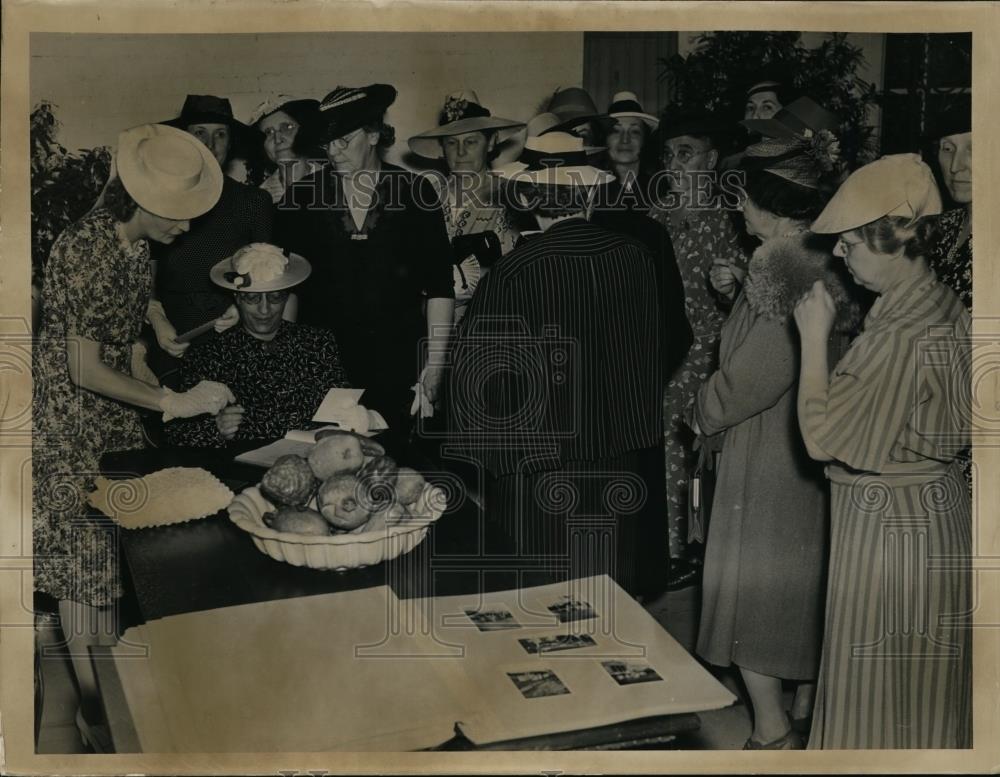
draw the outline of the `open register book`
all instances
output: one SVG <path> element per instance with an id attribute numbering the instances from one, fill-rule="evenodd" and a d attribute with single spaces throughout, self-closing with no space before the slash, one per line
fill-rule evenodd
<path id="1" fill-rule="evenodd" d="M 645 611 L 606 576 L 553 585 L 480 595 L 399 601 L 386 586 L 332 594 L 268 602 L 164 618 L 129 630 L 113 655 L 140 745 L 144 752 L 404 751 L 436 747 L 460 732 L 477 745 L 582 729 L 656 715 L 696 712 L 728 706 L 735 698 L 673 640 Z"/>

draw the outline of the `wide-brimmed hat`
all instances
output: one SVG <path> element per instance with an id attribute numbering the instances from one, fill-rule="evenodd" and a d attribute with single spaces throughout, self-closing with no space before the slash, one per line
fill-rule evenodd
<path id="1" fill-rule="evenodd" d="M 800 97 L 777 111 L 774 116 L 768 119 L 744 119 L 739 123 L 748 130 L 769 138 L 790 138 L 800 135 L 807 135 L 823 130 L 834 132 L 839 128 L 840 120 L 836 114 L 824 108 L 808 97 Z"/>
<path id="2" fill-rule="evenodd" d="M 817 190 L 825 174 L 834 171 L 839 163 L 839 142 L 833 133 L 824 130 L 810 137 L 768 138 L 747 147 L 740 165 L 748 171 L 764 171 L 804 187 Z"/>
<path id="3" fill-rule="evenodd" d="M 612 119 L 631 117 L 640 119 L 651 130 L 655 130 L 659 124 L 659 120 L 654 116 L 645 112 L 635 93 L 628 91 L 622 91 L 614 94 L 606 115 Z"/>
<path id="4" fill-rule="evenodd" d="M 255 126 L 265 118 L 279 111 L 291 111 L 295 112 L 304 111 L 318 111 L 319 101 L 314 99 L 297 97 L 284 94 L 278 94 L 269 97 L 253 109 L 247 123 L 251 126 Z"/>
<path id="5" fill-rule="evenodd" d="M 573 86 L 558 89 L 551 98 L 548 107 L 548 111 L 556 115 L 560 123 L 549 131 L 567 131 L 588 121 L 607 120 L 607 117 L 599 112 L 591 96 L 583 88 Z"/>
<path id="6" fill-rule="evenodd" d="M 344 136 L 381 117 L 396 98 L 397 92 L 393 86 L 386 84 L 372 84 L 364 87 L 352 87 L 338 86 L 324 97 L 319 106 L 322 127 L 320 133 L 321 142 L 328 142 Z"/>
<path id="7" fill-rule="evenodd" d="M 658 135 L 661 141 L 684 136 L 698 137 L 703 136 L 716 136 L 732 133 L 736 128 L 734 123 L 725 121 L 706 111 L 696 111 L 692 110 L 683 112 L 669 112 L 658 128 Z"/>
<path id="8" fill-rule="evenodd" d="M 545 112 L 535 116 L 527 122 L 526 133 L 528 138 L 537 137 L 544 135 L 550 132 L 561 131 L 556 129 L 560 124 L 560 119 L 556 114 L 549 112 Z M 591 155 L 599 154 L 604 151 L 606 147 L 602 146 L 585 146 L 584 150 L 586 154 Z"/>
<path id="9" fill-rule="evenodd" d="M 178 220 L 188 220 L 204 214 L 215 205 L 221 194 L 223 183 L 223 174 L 217 160 L 205 145 L 187 132 L 173 127 L 155 124 L 145 124 L 125 130 L 119 134 L 115 162 L 117 174 L 129 195 L 143 209 L 160 217 Z"/>
<path id="10" fill-rule="evenodd" d="M 210 279 L 221 287 L 240 292 L 264 292 L 284 290 L 297 285 L 306 279 L 311 273 L 311 266 L 307 260 L 297 254 L 284 252 L 281 248 L 267 243 L 252 243 L 214 265 L 210 270 Z"/>
<path id="11" fill-rule="evenodd" d="M 184 130 L 189 126 L 196 124 L 225 124 L 235 131 L 249 131 L 250 127 L 235 119 L 229 99 L 210 95 L 189 95 L 185 99 L 180 115 L 162 123 Z"/>
<path id="12" fill-rule="evenodd" d="M 439 126 L 428 130 L 411 137 L 407 143 L 414 153 L 427 158 L 442 158 L 443 152 L 440 141 L 445 137 L 478 131 L 496 131 L 497 145 L 513 146 L 513 148 L 503 148 L 500 155 L 510 160 L 516 159 L 523 144 L 525 122 L 492 116 L 491 112 L 483 106 L 475 92 L 470 89 L 449 94 L 446 98 L 439 119 Z"/>
<path id="13" fill-rule="evenodd" d="M 839 188 L 810 228 L 813 233 L 837 234 L 853 230 L 887 216 L 903 217 L 912 222 L 920 217 L 941 214 L 942 200 L 931 169 L 917 154 L 906 153 L 886 156 L 854 171 Z"/>
<path id="14" fill-rule="evenodd" d="M 502 177 L 518 182 L 527 182 L 543 185 L 568 185 L 589 186 L 608 183 L 614 179 L 614 175 L 589 164 L 587 154 L 581 138 L 566 132 L 550 132 L 544 135 L 527 139 L 520 160 L 497 168 L 493 172 Z"/>
<path id="15" fill-rule="evenodd" d="M 946 136 L 968 133 L 972 131 L 971 95 L 966 93 L 949 96 L 942 105 L 940 109 L 931 113 L 927 118 L 923 135 L 925 140 L 938 140 Z"/>

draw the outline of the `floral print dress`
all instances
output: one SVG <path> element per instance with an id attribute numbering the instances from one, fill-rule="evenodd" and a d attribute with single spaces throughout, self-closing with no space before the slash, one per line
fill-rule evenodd
<path id="1" fill-rule="evenodd" d="M 931 251 L 930 262 L 939 279 L 956 293 L 970 313 L 972 308 L 972 245 L 971 230 L 966 240 L 959 242 L 968 214 L 966 208 L 957 208 L 941 214 L 937 220 L 938 235 Z"/>
<path id="2" fill-rule="evenodd" d="M 86 499 L 99 472 L 99 461 L 104 452 L 142 447 L 144 439 L 138 411 L 128 405 L 76 386 L 69 378 L 68 362 L 74 355 L 65 342 L 67 335 L 75 334 L 99 343 L 101 361 L 118 371 L 131 375 L 131 347 L 138 337 L 152 289 L 148 245 L 143 239 L 130 245 L 120 224 L 105 209 L 98 209 L 67 228 L 54 244 L 46 270 L 42 295 L 43 321 L 33 351 L 33 516 L 35 588 L 52 596 L 94 606 L 110 605 L 121 594 L 115 532 L 109 522 L 86 518 Z"/>
<path id="3" fill-rule="evenodd" d="M 683 208 L 665 208 L 654 205 L 649 215 L 666 228 L 670 235 L 684 286 L 686 313 L 695 339 L 684 360 L 670 377 L 663 398 L 670 558 L 691 558 L 687 537 L 687 501 L 688 483 L 694 460 L 691 446 L 695 438 L 684 420 L 685 411 L 694 398 L 700 386 L 716 369 L 720 332 L 727 315 L 725 302 L 710 286 L 708 278 L 713 261 L 720 257 L 745 269 L 747 259 L 740 245 L 739 236 L 727 212 L 722 210 L 691 211 Z"/>

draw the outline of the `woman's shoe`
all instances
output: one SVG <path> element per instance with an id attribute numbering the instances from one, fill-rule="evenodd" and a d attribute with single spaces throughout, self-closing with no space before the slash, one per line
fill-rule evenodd
<path id="1" fill-rule="evenodd" d="M 752 737 L 748 738 L 743 748 L 745 750 L 800 750 L 805 748 L 804 742 L 799 734 L 793 730 L 789 730 L 784 736 L 766 743 L 761 743 L 756 741 Z"/>
<path id="2" fill-rule="evenodd" d="M 75 720 L 83 745 L 90 748 L 94 753 L 101 754 L 113 753 L 114 751 L 108 727 L 102 724 L 94 725 L 87 723 L 81 708 L 77 708 Z"/>

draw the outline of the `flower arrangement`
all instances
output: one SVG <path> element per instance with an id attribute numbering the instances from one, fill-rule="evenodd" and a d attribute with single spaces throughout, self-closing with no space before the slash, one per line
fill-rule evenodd
<path id="1" fill-rule="evenodd" d="M 459 120 L 464 117 L 468 107 L 468 102 L 466 99 L 449 96 L 446 99 L 443 109 L 443 115 L 446 123 L 451 123 Z"/>

